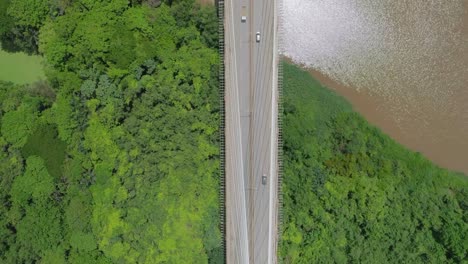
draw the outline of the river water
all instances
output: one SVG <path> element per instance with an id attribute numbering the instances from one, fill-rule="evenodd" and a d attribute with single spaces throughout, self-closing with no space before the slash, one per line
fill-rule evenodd
<path id="1" fill-rule="evenodd" d="M 397 141 L 415 151 L 419 151 L 440 166 L 468 174 L 468 0 L 284 0 L 280 19 L 281 31 L 281 52 L 295 62 L 309 69 L 314 76 L 328 86 L 347 98 L 363 116 Z"/>

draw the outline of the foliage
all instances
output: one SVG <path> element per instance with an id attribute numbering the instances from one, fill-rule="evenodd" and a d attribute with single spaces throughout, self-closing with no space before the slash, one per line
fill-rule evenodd
<path id="1" fill-rule="evenodd" d="M 7 11 L 8 15 L 15 18 L 15 24 L 21 26 L 28 26 L 32 27 L 39 28 L 44 21 L 47 16 L 49 12 L 49 6 L 48 1 L 30 0 L 9 0 L 9 5 Z"/>
<path id="2" fill-rule="evenodd" d="M 466 244 L 468 232 L 467 214 L 468 182 L 465 176 L 442 169 L 432 164 L 418 153 L 411 152 L 393 141 L 376 128 L 371 126 L 359 115 L 353 112 L 349 104 L 332 92 L 322 87 L 305 72 L 292 65 L 284 63 L 285 102 L 284 107 L 284 222 L 282 240 L 280 244 L 280 254 L 285 263 L 461 263 L 467 260 L 468 245 Z"/>
<path id="3" fill-rule="evenodd" d="M 10 191 L 12 207 L 8 213 L 9 219 L 9 224 L 14 228 L 16 241 L 11 246 L 10 250 L 5 254 L 7 262 L 31 262 L 48 251 L 52 246 L 60 244 L 61 236 L 59 210 L 50 199 L 51 195 L 54 191 L 54 187 L 53 178 L 49 175 L 42 159 L 34 156 L 27 159 L 25 174 L 15 178 Z"/>
<path id="4" fill-rule="evenodd" d="M 214 7 L 200 7 L 192 1 L 177 1 L 157 4 L 152 1 L 75 1 L 29 1 L 21 2 L 10 0 L 7 15 L 14 18 L 14 28 L 27 27 L 38 32 L 38 51 L 44 56 L 47 81 L 28 86 L 21 86 L 0 82 L 0 149 L 0 191 L 2 202 L 0 208 L 0 263 L 218 263 L 222 258 L 218 205 L 219 164 L 218 149 L 218 87 L 217 20 L 209 15 L 215 14 Z"/>
<path id="5" fill-rule="evenodd" d="M 3 36 L 10 31 L 14 23 L 13 19 L 7 12 L 8 7 L 10 3 L 10 0 L 1 0 L 0 3 L 0 36 Z"/>
<path id="6" fill-rule="evenodd" d="M 30 156 L 37 156 L 41 157 L 44 161 L 48 171 L 50 175 L 56 178 L 60 177 L 62 173 L 62 167 L 65 157 L 65 153 L 66 143 L 62 141 L 57 138 L 57 131 L 55 127 L 50 125 L 40 125 L 28 138 L 28 140 L 22 149 L 22 154 L 26 159 Z"/>
<path id="7" fill-rule="evenodd" d="M 47 13 L 47 1 L 29 0 L 0 0 L 0 42 L 2 49 L 11 52 L 23 51 L 29 54 L 37 53 L 37 36 L 39 24 L 44 20 Z"/>
<path id="8" fill-rule="evenodd" d="M 29 135 L 35 130 L 35 126 L 38 115 L 37 108 L 37 104 L 22 103 L 16 110 L 11 111 L 4 114 L 1 121 L 1 132 L 6 141 L 11 144 L 15 147 L 22 147 L 26 142 Z"/>

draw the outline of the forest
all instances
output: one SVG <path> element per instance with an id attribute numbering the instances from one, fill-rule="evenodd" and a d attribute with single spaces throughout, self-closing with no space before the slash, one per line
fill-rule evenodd
<path id="1" fill-rule="evenodd" d="M 219 214 L 219 176 L 218 21 L 215 6 L 201 6 L 191 0 L 43 0 L 0 0 L 0 42 L 4 51 L 42 55 L 46 80 L 24 85 L 0 81 L 0 263 L 223 263 Z"/>
<path id="2" fill-rule="evenodd" d="M 419 153 L 409 151 L 369 124 L 342 98 L 313 79 L 308 72 L 288 63 L 284 63 L 284 103 L 283 122 L 284 156 L 283 197 L 283 221 L 279 251 L 281 260 L 285 263 L 466 263 L 468 259 L 468 176 L 438 168 Z"/>

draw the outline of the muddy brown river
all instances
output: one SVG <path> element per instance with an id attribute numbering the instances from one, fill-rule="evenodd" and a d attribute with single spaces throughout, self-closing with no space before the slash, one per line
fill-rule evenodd
<path id="1" fill-rule="evenodd" d="M 468 174 L 468 0 L 312 0 L 284 0 L 281 22 L 282 28 L 281 47 L 283 55 L 311 70 L 311 74 L 327 86 L 347 98 L 357 111 L 395 140 L 413 150 L 418 151 L 440 166 Z"/>

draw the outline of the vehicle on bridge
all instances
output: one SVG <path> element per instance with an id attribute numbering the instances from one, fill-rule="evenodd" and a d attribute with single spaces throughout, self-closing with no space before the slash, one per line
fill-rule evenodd
<path id="1" fill-rule="evenodd" d="M 265 185 L 266 185 L 267 181 L 267 177 L 266 174 L 263 174 L 262 179 L 262 184 Z"/>

